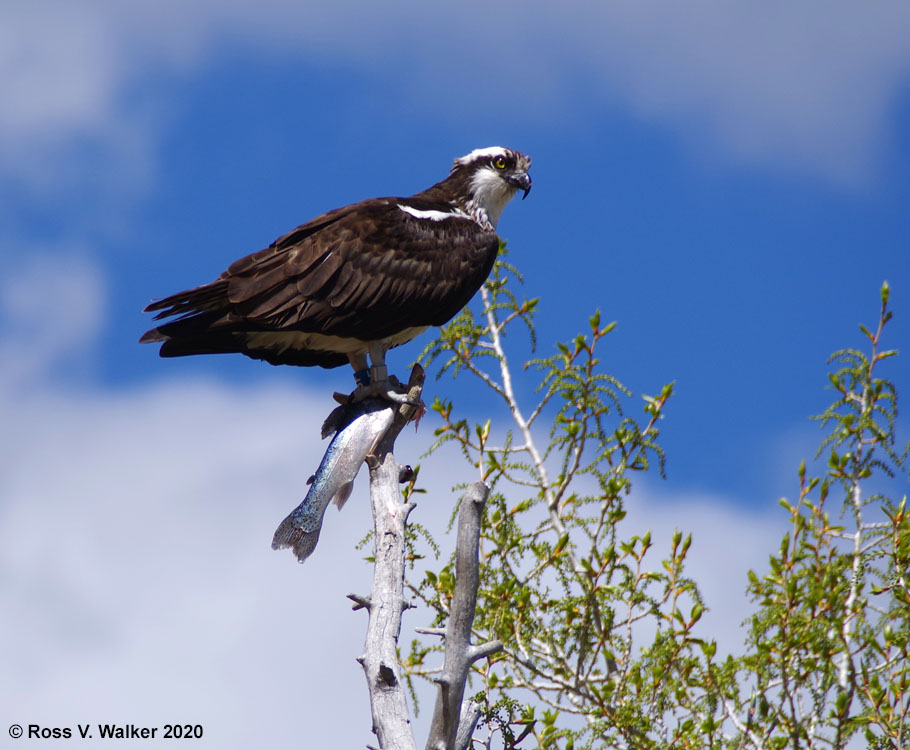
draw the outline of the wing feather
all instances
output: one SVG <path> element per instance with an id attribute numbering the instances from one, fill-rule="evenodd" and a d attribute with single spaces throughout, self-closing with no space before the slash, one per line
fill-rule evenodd
<path id="1" fill-rule="evenodd" d="M 236 261 L 214 282 L 152 303 L 146 310 L 160 311 L 158 317 L 177 317 L 146 334 L 143 340 L 167 341 L 172 352 L 185 354 L 200 350 L 236 351 L 277 363 L 313 364 L 318 354 L 294 350 L 294 336 L 264 352 L 255 350 L 264 337 L 253 334 L 265 332 L 311 333 L 369 341 L 386 338 L 409 328 L 444 324 L 470 300 L 490 272 L 498 250 L 498 236 L 467 218 L 453 217 L 439 221 L 417 218 L 399 209 L 400 199 L 374 199 L 326 214 L 277 239 L 271 246 Z M 446 206 L 420 205 L 423 210 L 449 210 Z M 325 360 L 337 365 L 340 355 L 334 353 Z"/>

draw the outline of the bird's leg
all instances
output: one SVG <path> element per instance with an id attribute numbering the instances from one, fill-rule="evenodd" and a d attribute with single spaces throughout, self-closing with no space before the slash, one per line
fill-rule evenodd
<path id="1" fill-rule="evenodd" d="M 398 403 L 410 403 L 405 395 L 407 391 L 396 378 L 389 377 L 385 360 L 386 345 L 377 343 L 369 346 L 369 354 L 371 366 L 367 372 L 366 367 L 366 354 L 349 354 L 349 360 L 354 368 L 357 387 L 352 396 L 353 401 L 360 401 L 370 397 L 378 397 Z"/>
<path id="2" fill-rule="evenodd" d="M 358 352 L 356 353 L 348 353 L 348 359 L 353 370 L 353 374 L 356 386 L 355 390 L 349 395 L 336 392 L 333 397 L 338 403 L 344 405 L 361 400 L 366 397 L 366 394 L 362 395 L 365 390 L 369 388 L 371 382 L 370 371 L 368 364 L 366 352 Z"/>
<path id="3" fill-rule="evenodd" d="M 354 376 L 355 382 L 358 388 L 367 386 L 371 383 L 370 371 L 368 367 L 367 356 L 364 352 L 348 353 L 349 361 L 354 371 Z"/>
<path id="4" fill-rule="evenodd" d="M 371 344 L 369 347 L 369 355 L 371 363 L 370 374 L 372 383 L 376 383 L 377 385 L 389 390 L 394 389 L 403 389 L 397 378 L 392 381 L 389 376 L 385 360 L 387 346 L 380 344 Z"/>

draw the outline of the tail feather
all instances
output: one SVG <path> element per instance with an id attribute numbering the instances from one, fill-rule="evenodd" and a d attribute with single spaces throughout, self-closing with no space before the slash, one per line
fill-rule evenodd
<path id="1" fill-rule="evenodd" d="M 220 279 L 214 282 L 192 289 L 179 292 L 162 299 L 156 300 L 147 305 L 143 312 L 158 312 L 154 319 L 177 316 L 185 316 L 214 311 L 225 311 L 229 308 L 228 285 L 226 280 Z"/>
<path id="2" fill-rule="evenodd" d="M 274 535 L 272 543 L 272 549 L 277 550 L 291 547 L 299 562 L 303 563 L 312 553 L 317 545 L 321 529 L 321 525 L 314 531 L 308 532 L 295 525 L 292 512 L 279 526 Z"/>

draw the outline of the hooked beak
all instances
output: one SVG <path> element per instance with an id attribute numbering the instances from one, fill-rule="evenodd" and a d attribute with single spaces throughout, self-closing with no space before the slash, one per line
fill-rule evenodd
<path id="1" fill-rule="evenodd" d="M 523 196 L 522 201 L 526 198 L 532 187 L 532 181 L 529 174 L 526 172 L 521 172 L 511 176 L 508 180 L 509 184 L 519 190 L 523 191 Z"/>

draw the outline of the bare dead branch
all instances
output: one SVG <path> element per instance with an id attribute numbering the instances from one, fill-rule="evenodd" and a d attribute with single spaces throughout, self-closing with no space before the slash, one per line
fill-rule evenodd
<path id="1" fill-rule="evenodd" d="M 346 596 L 356 604 L 351 608 L 355 611 L 364 608 L 368 610 L 371 606 L 371 598 L 353 593 L 351 593 Z"/>
<path id="2" fill-rule="evenodd" d="M 478 721 L 481 715 L 481 706 L 473 701 L 467 700 L 463 706 L 456 736 L 455 747 L 461 750 L 469 748 L 472 737 Z"/>
<path id="3" fill-rule="evenodd" d="M 415 633 L 421 634 L 441 637 L 445 637 L 445 630 L 441 628 L 415 628 Z"/>
<path id="4" fill-rule="evenodd" d="M 442 673 L 437 679 L 439 689 L 426 750 L 460 750 L 467 746 L 479 715 L 479 708 L 470 703 L 463 708 L 463 698 L 470 667 L 473 662 L 503 648 L 499 641 L 473 646 L 470 641 L 477 599 L 479 580 L 478 548 L 482 514 L 490 489 L 480 481 L 469 486 L 462 501 L 459 517 L 456 547 L 456 582 L 445 637 L 445 655 Z"/>

